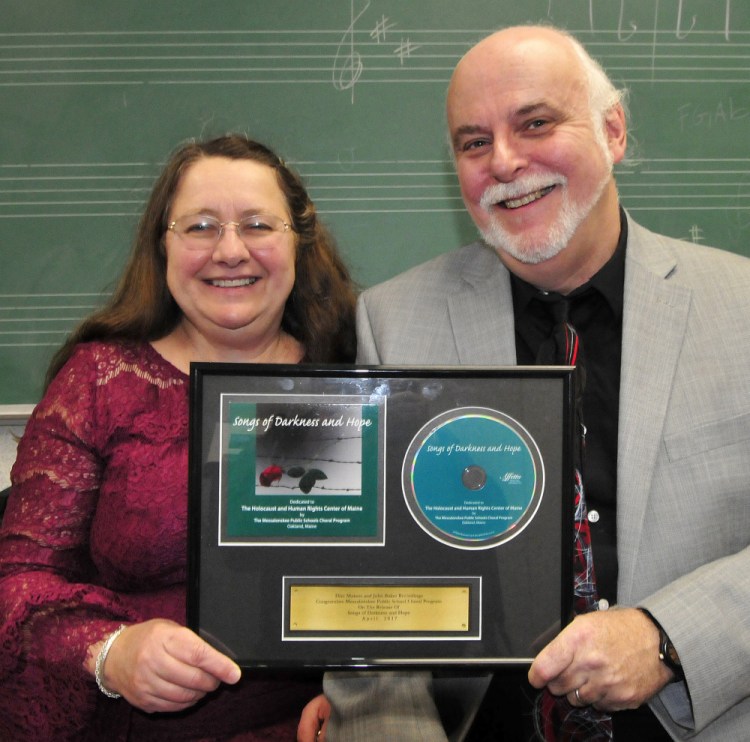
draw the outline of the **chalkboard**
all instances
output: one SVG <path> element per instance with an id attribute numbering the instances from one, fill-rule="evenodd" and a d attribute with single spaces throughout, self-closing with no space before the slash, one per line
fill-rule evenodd
<path id="1" fill-rule="evenodd" d="M 35 403 L 48 359 L 70 329 L 103 298 L 123 264 L 143 201 L 166 155 L 183 139 L 241 130 L 277 149 L 302 175 L 362 287 L 475 238 L 463 208 L 445 140 L 443 105 L 446 86 L 456 61 L 477 40 L 493 29 L 521 22 L 550 22 L 573 31 L 605 66 L 617 84 L 630 88 L 630 159 L 617 170 L 622 201 L 643 224 L 665 233 L 747 254 L 750 247 L 750 4 L 743 0 L 353 0 L 126 0 L 4 0 L 0 50 L 0 250 L 0 405 Z"/>

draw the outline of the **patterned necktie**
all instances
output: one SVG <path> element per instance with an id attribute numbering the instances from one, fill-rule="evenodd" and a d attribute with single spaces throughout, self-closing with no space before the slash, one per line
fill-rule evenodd
<path id="1" fill-rule="evenodd" d="M 582 399 L 585 382 L 585 369 L 582 362 L 582 349 L 578 333 L 568 320 L 570 302 L 564 298 L 544 302 L 553 318 L 553 332 L 541 345 L 537 355 L 537 364 L 552 365 L 567 365 L 576 367 L 573 378 L 574 388 L 575 419 L 579 434 L 575 436 L 574 473 L 574 605 L 576 614 L 597 610 L 598 596 L 592 555 L 590 530 L 582 474 L 582 463 L 585 444 L 585 427 L 582 414 Z M 613 739 L 611 716 L 592 707 L 579 708 L 571 705 L 565 696 L 555 697 L 546 688 L 538 697 L 535 704 L 535 725 L 538 738 L 544 742 L 607 742 Z"/>

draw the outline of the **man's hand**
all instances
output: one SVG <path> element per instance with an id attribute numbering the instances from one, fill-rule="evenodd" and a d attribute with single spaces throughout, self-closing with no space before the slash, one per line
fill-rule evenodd
<path id="1" fill-rule="evenodd" d="M 659 632 L 653 622 L 636 608 L 614 608 L 608 611 L 580 615 L 540 652 L 532 664 L 528 674 L 530 683 L 539 689 L 547 686 L 552 695 L 565 696 L 573 706 L 592 705 L 601 710 L 614 711 L 638 707 L 658 692 L 673 678 L 673 674 L 659 659 Z"/>
<path id="2" fill-rule="evenodd" d="M 305 707 L 302 712 L 297 732 L 297 742 L 325 742 L 325 737 L 328 719 L 330 715 L 331 709 L 330 704 L 324 695 L 320 694 L 309 702 Z"/>

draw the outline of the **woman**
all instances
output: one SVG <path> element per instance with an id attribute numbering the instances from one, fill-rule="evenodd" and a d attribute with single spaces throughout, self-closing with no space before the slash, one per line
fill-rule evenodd
<path id="1" fill-rule="evenodd" d="M 319 691 L 317 683 L 244 677 L 234 662 L 184 627 L 186 591 L 187 424 L 188 371 L 191 360 L 281 363 L 350 361 L 354 359 L 353 286 L 298 177 L 270 149 L 235 134 L 203 143 L 189 143 L 176 151 L 155 184 L 140 223 L 131 259 L 109 304 L 84 322 L 52 360 L 46 393 L 27 426 L 12 473 L 13 489 L 0 537 L 0 738 L 32 740 L 240 740 L 293 739 L 302 706 Z"/>

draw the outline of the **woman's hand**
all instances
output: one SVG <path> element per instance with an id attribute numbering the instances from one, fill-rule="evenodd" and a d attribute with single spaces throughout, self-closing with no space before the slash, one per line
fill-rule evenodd
<path id="1" fill-rule="evenodd" d="M 330 715 L 331 707 L 324 694 L 320 694 L 309 702 L 305 707 L 302 712 L 297 732 L 297 742 L 325 742 L 325 738 L 328 719 Z"/>
<path id="2" fill-rule="evenodd" d="M 190 630 L 170 620 L 154 619 L 127 627 L 113 643 L 102 668 L 102 681 L 106 688 L 121 695 L 134 706 L 146 712 L 175 712 L 188 708 L 219 686 L 221 682 L 234 684 L 241 678 L 241 670 L 236 663 L 212 647 Z M 86 667 L 91 674 L 103 642 L 91 647 Z"/>

